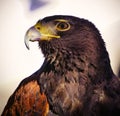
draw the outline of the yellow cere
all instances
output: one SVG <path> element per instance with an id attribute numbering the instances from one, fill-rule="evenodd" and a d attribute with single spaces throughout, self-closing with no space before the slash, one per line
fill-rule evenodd
<path id="1" fill-rule="evenodd" d="M 37 31 L 39 31 L 41 36 L 41 40 L 48 40 L 48 41 L 54 38 L 60 38 L 60 36 L 56 35 L 56 30 L 52 24 L 46 24 L 48 23 L 44 24 L 38 23 L 34 26 Z"/>

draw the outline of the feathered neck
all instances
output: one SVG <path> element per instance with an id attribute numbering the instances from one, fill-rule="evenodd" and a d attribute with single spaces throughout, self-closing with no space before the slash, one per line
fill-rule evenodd
<path id="1" fill-rule="evenodd" d="M 90 78 L 93 83 L 97 83 L 102 81 L 105 79 L 110 79 L 113 72 L 111 68 L 110 63 L 109 56 L 104 45 L 104 42 L 102 41 L 99 46 L 94 43 L 94 41 L 86 41 L 81 42 L 81 45 L 76 45 L 75 47 L 74 42 L 70 43 L 69 42 L 69 46 L 71 43 L 71 46 L 64 47 L 63 42 L 61 43 L 57 41 L 55 42 L 52 41 L 46 42 L 47 41 L 39 43 L 39 44 L 45 57 L 45 62 L 47 62 L 47 69 L 45 69 L 45 72 L 50 73 L 48 72 L 53 71 L 58 74 L 66 74 L 67 71 L 74 72 L 78 72 L 85 75 L 86 77 Z M 76 44 L 76 40 L 75 43 Z M 78 42 L 77 44 L 79 44 Z"/>

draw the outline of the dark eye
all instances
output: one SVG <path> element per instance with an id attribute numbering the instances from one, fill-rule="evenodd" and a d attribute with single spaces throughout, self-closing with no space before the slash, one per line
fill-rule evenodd
<path id="1" fill-rule="evenodd" d="M 58 22 L 56 26 L 56 29 L 59 31 L 66 31 L 70 29 L 70 24 L 67 22 Z"/>

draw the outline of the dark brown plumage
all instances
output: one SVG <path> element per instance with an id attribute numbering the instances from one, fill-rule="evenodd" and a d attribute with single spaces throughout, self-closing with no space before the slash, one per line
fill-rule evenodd
<path id="1" fill-rule="evenodd" d="M 106 49 L 104 42 L 98 30 L 92 23 L 87 20 L 71 16 L 64 16 L 60 15 L 56 16 L 47 17 L 42 20 L 39 20 L 36 25 L 32 27 L 27 31 L 25 41 L 27 48 L 29 48 L 28 41 L 38 41 L 41 49 L 45 57 L 44 65 L 35 73 L 31 76 L 22 81 L 22 82 L 14 93 L 10 98 L 3 112 L 3 116 L 12 114 L 17 115 L 39 115 L 44 116 L 49 115 L 47 116 L 53 115 L 52 116 L 56 115 L 63 116 L 120 116 L 120 82 L 119 78 L 115 76 L 111 68 L 110 63 L 109 56 Z"/>

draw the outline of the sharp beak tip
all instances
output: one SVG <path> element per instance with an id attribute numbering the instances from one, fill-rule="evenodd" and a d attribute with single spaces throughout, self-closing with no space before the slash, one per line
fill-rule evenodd
<path id="1" fill-rule="evenodd" d="M 29 29 L 28 30 L 25 35 L 24 40 L 25 45 L 28 50 L 30 50 L 29 45 L 29 41 L 34 42 L 35 41 L 39 41 L 40 36 L 41 36 L 39 32 L 36 30 L 34 26 Z"/>
<path id="2" fill-rule="evenodd" d="M 29 45 L 29 40 L 26 34 L 25 37 L 24 42 L 27 49 L 30 50 Z"/>
<path id="3" fill-rule="evenodd" d="M 30 50 L 29 46 L 26 46 L 27 49 Z"/>

